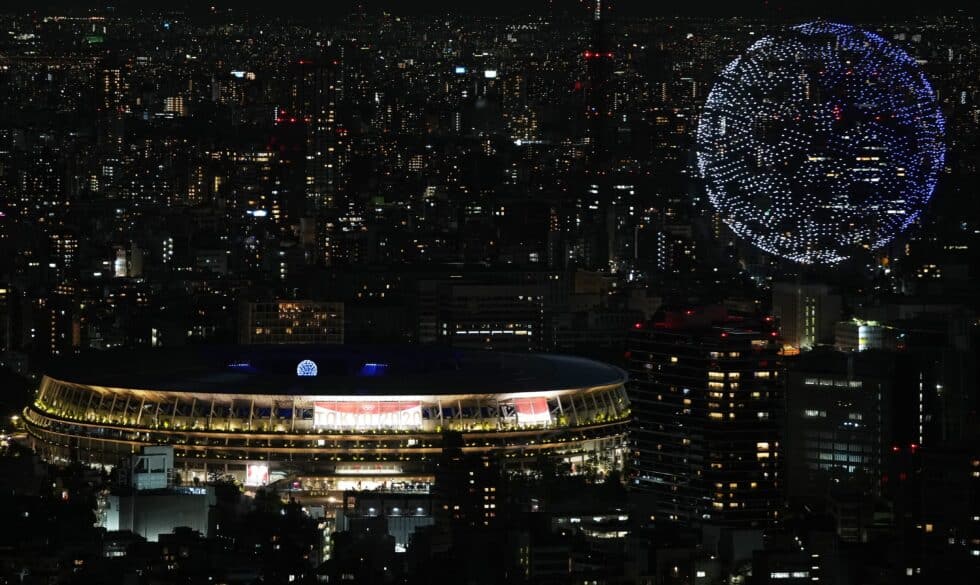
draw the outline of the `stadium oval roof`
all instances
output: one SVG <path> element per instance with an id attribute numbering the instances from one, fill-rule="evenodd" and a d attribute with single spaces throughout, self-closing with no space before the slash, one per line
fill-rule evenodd
<path id="1" fill-rule="evenodd" d="M 52 363 L 45 374 L 62 382 L 127 389 L 231 394 L 296 395 L 366 395 L 370 396 L 484 394 L 567 390 L 624 383 L 628 375 L 617 367 L 584 358 L 551 354 L 523 354 L 455 349 L 436 346 L 253 345 L 249 346 L 190 346 L 170 348 L 92 352 Z"/>

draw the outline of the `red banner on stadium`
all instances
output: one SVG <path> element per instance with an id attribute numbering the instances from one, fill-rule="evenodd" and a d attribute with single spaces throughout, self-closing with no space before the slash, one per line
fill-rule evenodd
<path id="1" fill-rule="evenodd" d="M 551 416 L 546 397 L 514 398 L 514 406 L 519 424 L 530 424 L 546 422 L 550 422 Z"/>
<path id="2" fill-rule="evenodd" d="M 401 428 L 421 428 L 421 403 L 417 401 L 316 401 L 314 405 L 314 426 L 318 428 L 347 429 Z"/>

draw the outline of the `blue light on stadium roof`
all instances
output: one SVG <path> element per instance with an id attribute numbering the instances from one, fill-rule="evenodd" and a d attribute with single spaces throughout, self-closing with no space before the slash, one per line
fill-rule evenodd
<path id="1" fill-rule="evenodd" d="M 256 368 L 252 366 L 251 362 L 243 361 L 233 362 L 228 364 L 228 368 L 232 370 L 244 372 L 248 372 L 252 373 L 256 372 Z"/>
<path id="2" fill-rule="evenodd" d="M 384 375 L 388 367 L 388 364 L 382 363 L 364 363 L 361 368 L 359 374 L 360 376 L 371 377 Z"/>
<path id="3" fill-rule="evenodd" d="M 298 363 L 296 369 L 296 375 L 302 377 L 312 377 L 317 376 L 318 370 L 316 363 L 309 359 L 305 359 Z"/>

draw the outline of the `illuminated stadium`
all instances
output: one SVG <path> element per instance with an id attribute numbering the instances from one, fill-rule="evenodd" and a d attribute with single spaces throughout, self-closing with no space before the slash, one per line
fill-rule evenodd
<path id="1" fill-rule="evenodd" d="M 346 346 L 279 346 L 163 349 L 139 352 L 104 352 L 65 361 L 50 367 L 24 417 L 33 447 L 48 460 L 71 459 L 108 467 L 146 445 L 171 445 L 175 448 L 177 470 L 186 481 L 231 474 L 247 484 L 260 485 L 282 477 L 316 479 L 324 489 L 364 488 L 396 482 L 428 482 L 440 450 L 444 431 L 461 431 L 466 451 L 495 453 L 516 464 L 545 455 L 566 461 L 575 469 L 603 470 L 620 467 L 629 406 L 624 387 L 626 374 L 614 367 L 580 358 L 553 355 L 470 352 L 431 347 L 361 348 Z"/>

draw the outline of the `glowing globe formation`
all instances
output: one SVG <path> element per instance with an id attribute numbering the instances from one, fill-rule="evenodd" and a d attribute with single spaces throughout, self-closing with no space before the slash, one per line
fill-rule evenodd
<path id="1" fill-rule="evenodd" d="M 877 35 L 845 25 L 815 21 L 794 27 L 782 34 L 762 38 L 724 68 L 708 96 L 697 132 L 697 158 L 710 202 L 733 231 L 766 252 L 802 263 L 835 264 L 859 251 L 881 247 L 916 220 L 929 201 L 944 161 L 944 122 L 932 88 L 916 62 L 908 54 Z"/>

